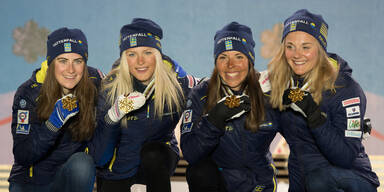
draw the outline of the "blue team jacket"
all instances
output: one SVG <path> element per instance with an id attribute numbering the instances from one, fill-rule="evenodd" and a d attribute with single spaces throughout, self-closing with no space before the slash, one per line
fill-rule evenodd
<path id="1" fill-rule="evenodd" d="M 193 164 L 210 155 L 219 167 L 226 181 L 228 191 L 232 191 L 247 192 L 268 187 L 268 191 L 273 191 L 276 189 L 275 176 L 275 169 L 273 164 L 269 147 L 278 130 L 278 121 L 279 115 L 277 111 L 271 109 L 266 100 L 266 114 L 265 121 L 260 126 L 258 131 L 253 133 L 245 129 L 244 125 L 246 116 L 244 115 L 231 121 L 227 122 L 225 130 L 221 130 L 212 125 L 202 113 L 206 102 L 206 96 L 208 85 L 208 81 L 203 81 L 192 90 L 187 102 L 187 109 L 184 113 L 181 130 L 181 147 L 184 157 L 189 163 Z"/>
<path id="2" fill-rule="evenodd" d="M 351 76 L 352 70 L 344 60 L 335 54 L 329 53 L 331 59 L 335 65 L 337 64 L 339 68 L 339 73 L 336 82 L 336 94 L 329 91 L 325 91 L 320 106 L 321 111 L 326 113 L 327 119 L 325 123 L 318 127 L 311 129 L 307 126 L 307 120 L 300 114 L 290 109 L 282 113 L 281 117 L 282 123 L 282 132 L 290 148 L 292 156 L 289 158 L 296 159 L 299 163 L 304 175 L 316 169 L 326 167 L 331 165 L 340 167 L 350 169 L 355 173 L 365 178 L 373 184 L 379 186 L 378 176 L 372 170 L 368 157 L 362 144 L 362 126 L 366 108 L 366 98 L 364 93 L 360 86 Z"/>
<path id="3" fill-rule="evenodd" d="M 154 116 L 154 101 L 153 97 L 147 100 L 145 104 L 139 109 L 129 113 L 125 117 L 127 120 L 127 127 L 122 126 L 120 123 L 114 124 L 109 124 L 104 118 L 111 106 L 105 99 L 108 91 L 107 89 L 99 98 L 98 109 L 98 127 L 102 127 L 106 129 L 117 128 L 120 130 L 119 140 L 115 142 L 115 147 L 109 149 L 109 153 L 101 155 L 99 156 L 105 158 L 100 161 L 106 164 L 97 168 L 97 176 L 105 179 L 112 180 L 128 178 L 134 176 L 137 172 L 140 162 L 140 154 L 141 148 L 144 143 L 157 141 L 169 144 L 173 151 L 179 154 L 178 145 L 174 132 L 174 130 L 180 118 L 182 112 L 176 112 L 170 113 L 168 109 L 165 109 L 162 119 Z M 188 95 L 190 89 L 196 85 L 197 81 L 194 77 L 185 74 L 185 72 L 181 69 L 182 73 L 178 72 L 178 80 L 183 90 L 184 96 Z M 180 70 L 178 64 L 173 62 L 165 62 L 171 64 L 174 70 Z M 113 81 L 113 76 L 109 81 Z"/>
<path id="4" fill-rule="evenodd" d="M 66 129 L 71 122 L 71 119 L 57 132 L 50 131 L 44 123 L 38 120 L 36 110 L 39 93 L 43 81 L 40 77 L 45 76 L 45 69 L 38 69 L 33 72 L 32 77 L 21 85 L 17 90 L 15 94 L 12 109 L 12 126 L 14 163 L 9 178 L 9 182 L 40 184 L 47 184 L 51 182 L 56 171 L 71 155 L 77 152 L 84 151 L 87 146 L 91 155 L 95 154 L 96 149 L 100 151 L 104 150 L 108 144 L 107 142 L 101 143 L 97 143 L 97 141 L 102 141 L 94 136 L 90 141 L 84 142 L 76 142 L 72 141 L 70 133 Z M 103 74 L 95 68 L 88 67 L 89 78 L 92 80 L 96 87 L 99 87 Z M 113 135 L 113 130 L 101 130 L 94 132 L 103 137 L 108 137 Z M 96 163 L 100 157 L 94 156 Z"/>

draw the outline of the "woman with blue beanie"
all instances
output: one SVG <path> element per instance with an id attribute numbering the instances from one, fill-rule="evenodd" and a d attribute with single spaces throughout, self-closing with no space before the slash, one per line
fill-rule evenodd
<path id="1" fill-rule="evenodd" d="M 278 130 L 278 111 L 273 111 L 267 101 L 258 82 L 259 74 L 254 68 L 254 49 L 255 45 L 250 27 L 235 22 L 231 22 L 215 33 L 214 42 L 214 52 L 215 66 L 210 79 L 202 82 L 194 88 L 188 97 L 187 106 L 182 119 L 181 134 L 181 147 L 184 157 L 189 163 L 187 170 L 187 180 L 190 192 L 237 191 L 241 192 L 260 191 L 269 192 L 276 191 L 276 182 L 275 178 L 276 170 L 273 164 L 269 147 Z"/>
<path id="2" fill-rule="evenodd" d="M 298 11 L 284 21 L 284 28 L 280 50 L 268 65 L 269 77 L 271 88 L 271 97 L 270 102 L 273 108 L 278 108 L 282 113 L 281 118 L 282 132 L 290 147 L 291 153 L 289 157 L 299 163 L 294 167 L 300 167 L 303 176 L 301 180 L 306 189 L 294 189 L 290 187 L 290 191 L 330 192 L 337 191 L 355 192 L 362 191 L 376 191 L 379 184 L 377 175 L 372 171 L 369 159 L 362 144 L 362 136 L 364 132 L 363 125 L 366 106 L 366 97 L 360 86 L 351 76 L 352 70 L 342 58 L 335 54 L 327 52 L 327 44 L 328 26 L 321 16 L 304 9 Z"/>
<path id="3" fill-rule="evenodd" d="M 15 93 L 12 109 L 12 126 L 14 162 L 9 179 L 9 191 L 14 192 L 26 191 L 31 192 L 72 191 L 92 191 L 94 183 L 95 173 L 94 159 L 84 151 L 93 152 L 99 150 L 103 150 L 105 146 L 97 144 L 92 144 L 93 137 L 95 130 L 95 107 L 97 96 L 97 91 L 103 75 L 97 69 L 87 66 L 88 52 L 87 39 L 81 30 L 77 29 L 60 28 L 49 34 L 47 42 L 47 60 L 42 63 L 42 67 L 34 71 L 32 77 L 20 86 Z M 105 132 L 99 131 L 105 138 L 110 129 Z"/>
<path id="4" fill-rule="evenodd" d="M 170 178 L 176 167 L 179 157 L 179 152 L 174 130 L 179 120 L 185 105 L 185 96 L 196 83 L 194 78 L 188 75 L 177 73 L 176 65 L 169 59 L 163 60 L 161 41 L 163 34 L 161 27 L 150 19 L 134 18 L 131 23 L 123 26 L 120 32 L 120 63 L 114 66 L 109 74 L 102 83 L 102 92 L 98 106 L 98 127 L 105 129 L 120 129 L 120 139 L 114 144 L 113 157 L 105 160 L 106 164 L 97 170 L 97 188 L 99 192 L 109 191 L 118 192 L 128 192 L 133 184 L 145 184 L 148 192 L 160 191 L 164 192 L 171 191 Z"/>

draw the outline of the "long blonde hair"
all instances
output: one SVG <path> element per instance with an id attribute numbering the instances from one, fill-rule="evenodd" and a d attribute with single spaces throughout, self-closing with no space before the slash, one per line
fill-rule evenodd
<path id="1" fill-rule="evenodd" d="M 318 57 L 317 63 L 311 71 L 307 73 L 304 77 L 304 82 L 309 82 L 310 92 L 316 103 L 319 104 L 322 99 L 322 92 L 326 90 L 330 90 L 335 91 L 335 82 L 337 77 L 338 71 L 338 67 L 334 67 L 325 51 L 317 41 L 316 41 L 315 45 L 319 48 Z M 282 98 L 284 93 L 291 78 L 294 74 L 286 59 L 285 54 L 285 39 L 281 44 L 280 48 L 277 54 L 271 60 L 268 65 L 269 78 L 271 85 L 271 95 L 270 102 L 273 108 L 278 108 L 282 111 L 284 108 L 282 102 Z"/>
<path id="2" fill-rule="evenodd" d="M 155 70 L 153 76 L 155 80 L 155 88 L 154 95 L 155 109 L 154 111 L 156 116 L 160 118 L 164 115 L 164 111 L 165 107 L 172 113 L 181 111 L 184 100 L 184 95 L 181 87 L 177 79 L 177 75 L 172 68 L 168 65 L 164 64 L 161 54 L 158 50 L 154 48 L 150 48 L 153 53 L 155 54 L 156 64 Z M 104 80 L 103 79 L 102 88 L 104 90 L 108 90 L 108 94 L 107 96 L 108 102 L 112 105 L 115 101 L 118 96 L 124 94 L 126 95 L 134 91 L 133 86 L 133 80 L 129 70 L 128 64 L 126 56 L 126 49 L 121 55 L 120 64 L 112 70 Z M 110 81 L 111 78 L 115 78 L 111 82 Z"/>

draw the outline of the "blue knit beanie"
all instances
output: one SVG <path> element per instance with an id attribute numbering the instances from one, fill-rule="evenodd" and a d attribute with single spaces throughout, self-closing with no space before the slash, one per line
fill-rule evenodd
<path id="1" fill-rule="evenodd" d="M 54 31 L 49 35 L 48 34 L 47 47 L 47 55 L 46 57 L 48 65 L 59 55 L 65 53 L 75 53 L 80 54 L 83 58 L 85 62 L 87 62 L 88 56 L 88 47 L 87 40 L 83 32 L 79 29 L 69 29 L 65 27 L 58 29 Z"/>
<path id="2" fill-rule="evenodd" d="M 131 23 L 123 26 L 120 31 L 120 57 L 122 52 L 130 48 L 143 46 L 152 47 L 158 49 L 161 53 L 161 45 L 160 40 L 163 36 L 162 30 L 160 26 L 151 20 L 142 18 L 134 18 Z"/>
<path id="3" fill-rule="evenodd" d="M 320 44 L 324 49 L 326 52 L 327 44 L 327 37 L 328 25 L 324 20 L 321 15 L 314 14 L 305 9 L 301 9 L 296 12 L 291 16 L 284 21 L 284 31 L 283 29 L 282 41 L 286 37 L 288 33 L 296 31 L 302 31 L 307 33 L 311 35 L 318 40 Z"/>
<path id="4" fill-rule="evenodd" d="M 215 64 L 218 55 L 225 51 L 230 51 L 232 50 L 241 52 L 247 56 L 253 65 L 255 60 L 254 55 L 254 49 L 255 43 L 252 36 L 252 31 L 248 26 L 240 24 L 236 22 L 231 22 L 220 30 L 216 32 L 214 39 L 214 54 Z"/>

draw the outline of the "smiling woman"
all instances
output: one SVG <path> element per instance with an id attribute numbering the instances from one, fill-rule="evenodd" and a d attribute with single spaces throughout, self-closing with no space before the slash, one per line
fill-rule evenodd
<path id="1" fill-rule="evenodd" d="M 133 48 L 130 48 L 123 52 L 123 54 L 125 54 L 129 68 L 130 73 L 138 80 L 144 84 L 144 85 L 148 85 L 151 80 L 152 80 L 153 74 L 155 70 L 156 64 L 156 60 L 154 52 L 154 48 L 148 47 L 137 47 Z"/>
<path id="2" fill-rule="evenodd" d="M 142 18 L 134 18 L 132 22 L 122 27 L 120 31 L 120 61 L 116 64 L 103 82 L 102 91 L 98 106 L 98 126 L 107 129 L 117 128 L 121 130 L 120 139 L 111 151 L 114 155 L 111 159 L 106 159 L 106 165 L 98 169 L 97 180 L 97 190 L 101 192 L 105 191 L 128 192 L 133 184 L 145 184 L 148 191 L 171 191 L 170 178 L 176 167 L 179 156 L 179 151 L 174 131 L 185 105 L 185 96 L 195 84 L 194 78 L 180 73 L 175 73 L 176 69 L 182 71 L 171 59 L 163 54 L 160 41 L 163 34 L 161 27 L 151 20 Z"/>
<path id="3" fill-rule="evenodd" d="M 81 55 L 80 55 L 76 53 L 65 53 L 58 56 L 53 60 L 54 64 L 53 65 L 55 73 L 55 77 L 59 84 L 62 86 L 64 95 L 69 94 L 73 89 L 80 81 L 83 76 L 83 72 L 85 67 L 85 63 L 84 60 Z"/>
<path id="4" fill-rule="evenodd" d="M 20 86 L 15 94 L 12 109 L 12 126 L 14 162 L 9 179 L 10 185 L 8 190 L 12 192 L 27 191 L 37 191 L 41 192 L 56 191 L 92 191 L 95 174 L 94 160 L 91 156 L 95 150 L 95 144 L 98 150 L 102 150 L 103 146 L 97 144 L 90 138 L 95 138 L 95 106 L 98 88 L 102 77 L 99 71 L 87 65 L 88 46 L 86 38 L 82 31 L 78 29 L 61 28 L 49 34 L 47 44 L 47 61 L 42 62 L 42 67 L 34 71 L 32 77 Z M 99 131 L 103 137 L 110 134 L 110 130 L 104 130 L 107 132 Z M 87 146 L 88 153 L 84 152 Z"/>
<path id="5" fill-rule="evenodd" d="M 189 163 L 186 172 L 190 192 L 211 191 L 219 192 L 230 191 L 255 191 L 276 192 L 275 170 L 269 150 L 269 146 L 278 130 L 278 125 L 276 121 L 277 111 L 272 110 L 264 101 L 264 95 L 258 82 L 260 74 L 254 68 L 254 42 L 251 29 L 247 26 L 232 21 L 216 32 L 214 40 L 214 50 L 215 66 L 210 79 L 202 82 L 194 88 L 188 98 L 189 107 L 185 110 L 181 128 L 181 147 L 184 157 Z"/>
<path id="6" fill-rule="evenodd" d="M 242 53 L 237 51 L 225 51 L 227 52 L 220 53 L 216 61 L 216 66 L 220 76 L 222 79 L 223 83 L 235 91 L 239 91 L 242 87 L 242 82 L 244 81 L 248 74 L 250 67 L 248 57 Z"/>
<path id="7" fill-rule="evenodd" d="M 313 36 L 301 31 L 297 31 L 295 32 L 289 33 L 286 37 L 284 41 L 285 47 L 285 57 L 288 63 L 295 74 L 303 77 L 310 71 L 314 68 L 317 63 L 319 49 L 322 47 L 317 43 L 317 40 Z"/>
<path id="8" fill-rule="evenodd" d="M 327 45 L 328 25 L 321 15 L 312 13 L 305 9 L 296 12 L 285 20 L 281 46 L 279 51 L 271 61 L 268 66 L 269 77 L 271 85 L 271 105 L 281 111 L 282 134 L 289 145 L 291 152 L 289 158 L 289 179 L 291 191 L 308 191 L 312 192 L 333 191 L 347 191 L 352 192 L 365 191 L 374 192 L 379 184 L 378 177 L 373 171 L 368 157 L 362 143 L 362 137 L 365 130 L 364 121 L 367 99 L 361 87 L 352 77 L 352 70 L 346 61 L 336 54 L 327 52 Z M 294 184 L 292 181 L 299 181 Z"/>

